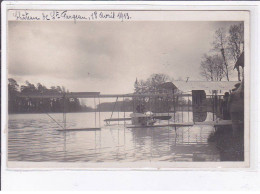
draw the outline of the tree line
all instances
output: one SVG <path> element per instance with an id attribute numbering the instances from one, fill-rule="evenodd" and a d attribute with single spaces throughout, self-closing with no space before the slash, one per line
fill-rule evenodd
<path id="1" fill-rule="evenodd" d="M 201 74 L 206 80 L 211 81 L 224 81 L 222 80 L 230 81 L 230 76 L 233 69 L 236 69 L 237 73 L 237 78 L 240 82 L 243 75 L 243 67 L 237 66 L 234 67 L 235 63 L 237 62 L 239 58 L 244 52 L 244 23 L 242 22 L 238 24 L 232 25 L 227 29 L 220 28 L 215 31 L 214 40 L 212 43 L 212 47 L 210 51 L 204 55 L 201 64 L 200 68 L 201 70 Z M 242 70 L 242 76 L 240 75 Z"/>
<path id="2" fill-rule="evenodd" d="M 78 98 L 63 99 L 59 98 L 23 98 L 19 97 L 20 93 L 25 95 L 29 93 L 32 94 L 37 94 L 46 93 L 53 94 L 69 92 L 65 87 L 55 86 L 50 87 L 52 88 L 48 88 L 39 82 L 36 86 L 28 81 L 26 81 L 24 85 L 19 86 L 16 80 L 12 78 L 8 78 L 8 107 L 9 113 L 34 113 L 57 112 L 74 112 L 89 111 L 93 111 L 92 107 L 88 107 L 85 105 L 81 105 Z"/>
<path id="3" fill-rule="evenodd" d="M 9 113 L 27 113 L 66 112 L 79 112 L 110 111 L 129 112 L 136 111 L 137 106 L 141 104 L 145 105 L 146 111 L 159 112 L 165 112 L 170 111 L 173 107 L 173 101 L 165 98 L 127 98 L 123 101 L 121 99 L 116 102 L 104 102 L 94 107 L 87 106 L 83 103 L 81 104 L 78 98 L 69 98 L 64 99 L 60 98 L 32 98 L 26 97 L 20 98 L 20 94 L 26 95 L 27 94 L 54 94 L 70 92 L 64 87 L 58 86 L 53 86 L 49 88 L 40 83 L 35 85 L 27 81 L 23 85 L 19 85 L 15 79 L 9 77 L 8 82 L 8 107 Z M 134 93 L 137 94 L 147 93 L 156 94 L 164 92 L 159 86 L 163 83 L 171 80 L 169 76 L 164 74 L 153 74 L 146 80 L 136 80 L 134 84 Z M 185 101 L 183 99 L 179 99 L 179 103 L 185 104 Z"/>
<path id="4" fill-rule="evenodd" d="M 64 98 L 66 99 L 58 98 L 39 98 L 19 97 L 21 93 L 26 96 L 26 94 L 49 94 L 68 93 L 69 91 L 63 86 L 53 86 L 49 88 L 40 83 L 35 85 L 26 80 L 25 84 L 20 86 L 15 79 L 9 77 L 8 82 L 8 109 L 9 113 L 51 113 L 74 112 L 78 112 L 111 111 L 117 111 L 126 112 L 133 111 L 133 103 L 131 99 L 127 99 L 123 102 L 124 101 L 118 101 L 117 103 L 113 102 L 106 102 L 99 104 L 95 107 L 88 106 L 80 102 L 78 98 Z"/>

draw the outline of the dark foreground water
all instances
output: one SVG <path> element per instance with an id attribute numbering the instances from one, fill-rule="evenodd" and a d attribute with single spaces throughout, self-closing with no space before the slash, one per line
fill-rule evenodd
<path id="1" fill-rule="evenodd" d="M 40 162 L 44 161 L 55 162 L 99 162 L 120 161 L 124 162 L 139 161 L 220 161 L 220 154 L 215 142 L 208 142 L 208 138 L 215 129 L 211 126 L 178 127 L 176 131 L 173 127 L 153 128 L 125 128 L 123 122 L 115 122 L 110 126 L 105 126 L 104 119 L 109 118 L 111 113 L 101 113 L 99 118 L 97 112 L 96 119 L 96 126 L 101 127 L 101 131 L 84 131 L 64 132 L 56 131 L 60 127 L 45 114 L 17 114 L 9 115 L 8 148 L 8 157 L 9 161 L 29 161 Z M 95 127 L 95 113 L 67 113 L 67 127 L 74 128 Z M 192 113 L 177 113 L 175 117 L 185 121 L 191 121 Z M 58 122 L 62 122 L 62 114 L 51 114 Z M 209 112 L 206 120 L 211 120 L 213 115 Z M 159 124 L 167 124 L 168 120 Z M 127 122 L 125 126 L 129 126 L 131 122 Z M 120 113 L 121 118 L 124 113 Z"/>

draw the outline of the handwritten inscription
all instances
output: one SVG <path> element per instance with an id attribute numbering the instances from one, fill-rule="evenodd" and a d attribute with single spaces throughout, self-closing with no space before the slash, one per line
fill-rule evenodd
<path id="1" fill-rule="evenodd" d="M 17 11 L 12 15 L 17 19 L 15 20 L 30 21 L 37 20 L 41 20 L 41 18 L 39 17 L 30 15 L 27 11 L 23 12 Z"/>
<path id="2" fill-rule="evenodd" d="M 65 11 L 45 11 L 40 13 L 42 14 L 34 14 L 37 12 L 23 11 L 19 10 L 14 12 L 13 15 L 15 19 L 15 20 L 24 21 L 36 21 L 38 20 L 47 21 L 68 20 L 73 21 L 76 23 L 78 21 L 85 21 L 106 20 L 113 20 L 122 21 L 131 20 L 131 17 L 129 12 L 119 11 L 99 11 L 87 12 L 80 14 L 76 13 L 76 12 L 64 10 Z"/>

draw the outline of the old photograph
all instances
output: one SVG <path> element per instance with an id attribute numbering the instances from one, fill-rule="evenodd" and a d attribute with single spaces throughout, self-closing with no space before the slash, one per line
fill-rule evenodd
<path id="1" fill-rule="evenodd" d="M 9 168 L 60 167 L 88 168 L 111 167 L 137 168 L 152 167 L 160 168 L 189 167 L 225 166 L 232 167 L 249 167 L 249 135 L 248 114 L 244 107 L 248 103 L 248 72 L 250 64 L 248 60 L 249 52 L 249 13 L 245 11 L 194 12 L 190 11 L 92 11 L 46 10 L 42 11 L 18 10 L 9 10 L 7 26 L 7 73 L 8 95 L 7 164 Z"/>

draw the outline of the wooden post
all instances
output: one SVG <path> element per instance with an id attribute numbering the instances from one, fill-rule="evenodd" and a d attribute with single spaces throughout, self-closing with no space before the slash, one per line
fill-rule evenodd
<path id="1" fill-rule="evenodd" d="M 176 112 L 176 100 L 175 98 L 173 102 L 174 104 L 174 123 L 176 123 L 176 114 L 175 116 Z"/>
<path id="2" fill-rule="evenodd" d="M 161 110 L 160 110 L 162 102 L 159 96 L 158 97 L 158 105 L 159 113 L 161 113 Z M 160 125 L 161 121 L 159 118 L 159 123 Z"/>
<path id="3" fill-rule="evenodd" d="M 98 110 L 99 108 L 99 128 L 101 129 L 101 120 L 100 116 L 101 116 L 100 112 L 100 108 L 101 102 L 100 101 L 100 97 L 98 97 L 99 105 Z M 102 133 L 102 129 L 101 131 L 100 129 L 99 138 L 99 153 L 101 150 L 101 145 Z"/>
<path id="4" fill-rule="evenodd" d="M 189 103 L 189 95 L 188 98 L 188 123 L 189 121 L 189 106 L 190 108 Z"/>
<path id="5" fill-rule="evenodd" d="M 149 95 L 149 111 L 152 112 L 151 103 L 151 97 Z"/>
<path id="6" fill-rule="evenodd" d="M 125 126 L 125 105 L 124 96 L 123 99 L 123 105 L 124 117 L 124 128 Z"/>
<path id="7" fill-rule="evenodd" d="M 135 101 L 134 103 L 135 100 L 133 96 L 132 98 L 133 109 L 133 113 L 135 113 Z"/>
<path id="8" fill-rule="evenodd" d="M 99 126 L 101 129 L 101 121 L 100 114 L 101 116 L 100 111 L 100 97 L 98 98 L 99 100 L 99 104 L 98 108 L 99 110 Z"/>
<path id="9" fill-rule="evenodd" d="M 179 99 L 178 101 L 179 97 L 177 95 L 176 100 L 176 105 L 177 103 L 176 111 L 179 111 Z"/>
<path id="10" fill-rule="evenodd" d="M 63 101 L 63 117 L 64 129 L 66 129 L 66 111 L 65 107 L 66 103 L 65 100 L 65 96 L 64 94 Z"/>
<path id="11" fill-rule="evenodd" d="M 213 122 L 215 119 L 214 120 L 215 108 L 215 102 L 214 95 L 212 93 L 212 98 L 213 110 L 212 109 L 213 115 Z"/>
<path id="12" fill-rule="evenodd" d="M 167 97 L 167 104 L 168 116 L 169 118 L 169 111 L 170 111 L 169 107 L 169 103 L 168 94 Z M 168 126 L 169 124 L 169 120 L 171 119 L 168 119 Z M 168 127 L 169 129 L 169 126 Z"/>
<path id="13" fill-rule="evenodd" d="M 183 121 L 183 101 L 181 105 L 182 113 L 182 123 Z"/>
<path id="14" fill-rule="evenodd" d="M 96 126 L 96 98 L 94 96 L 94 104 L 95 116 L 95 128 Z"/>
<path id="15" fill-rule="evenodd" d="M 120 109 L 118 105 L 118 126 L 119 124 L 119 113 Z"/>

